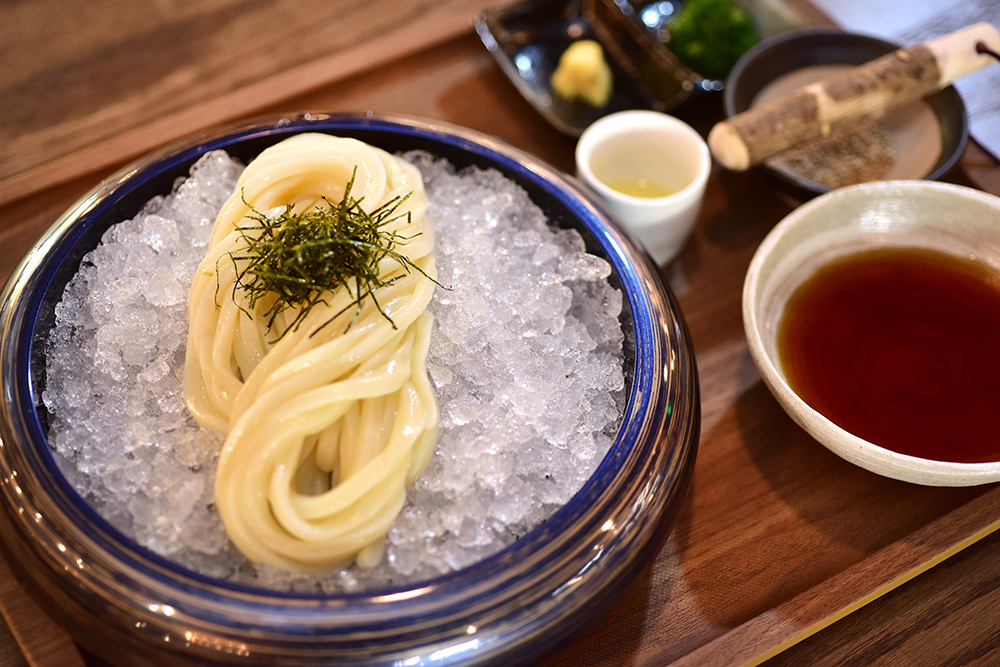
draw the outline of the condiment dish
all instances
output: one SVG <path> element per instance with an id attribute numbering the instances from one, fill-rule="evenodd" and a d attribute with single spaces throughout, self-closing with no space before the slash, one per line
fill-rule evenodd
<path id="1" fill-rule="evenodd" d="M 577 176 L 603 198 L 619 219 L 636 237 L 658 265 L 665 265 L 680 252 L 698 218 L 711 168 L 711 158 L 707 144 L 693 128 L 675 117 L 655 111 L 633 110 L 608 115 L 592 124 L 581 136 L 575 151 Z"/>
<path id="2" fill-rule="evenodd" d="M 787 369 L 783 367 L 778 330 L 792 294 L 823 266 L 836 259 L 876 248 L 925 248 L 976 261 L 992 276 L 1000 275 L 1000 198 L 963 186 L 927 181 L 897 181 L 863 184 L 834 191 L 807 202 L 783 219 L 766 237 L 754 255 L 746 276 L 742 299 L 743 318 L 749 349 L 764 381 L 786 412 L 810 435 L 840 457 L 880 475 L 919 484 L 938 486 L 965 486 L 983 484 L 1000 480 L 1000 461 L 962 463 L 921 458 L 880 447 L 843 429 L 811 406 L 790 386 Z M 934 403 L 927 403 L 922 409 L 935 410 Z"/>
<path id="3" fill-rule="evenodd" d="M 968 139 L 968 121 L 963 101 L 954 87 L 949 86 L 928 97 L 890 110 L 880 118 L 842 128 L 818 150 L 797 155 L 791 151 L 767 161 L 757 168 L 770 182 L 799 201 L 804 201 L 837 187 L 878 180 L 939 180 L 953 168 L 961 156 Z M 848 67 L 863 64 L 896 50 L 900 46 L 873 36 L 828 29 L 793 30 L 768 38 L 751 49 L 737 62 L 726 81 L 724 92 L 724 109 L 728 118 Z"/>
<path id="4" fill-rule="evenodd" d="M 607 57 L 606 61 L 611 69 L 613 82 L 611 95 L 605 106 L 595 107 L 580 100 L 565 100 L 555 93 L 551 85 L 551 78 L 563 53 L 576 41 L 586 39 L 597 40 L 592 24 L 582 15 L 577 2 L 541 2 L 528 1 L 485 11 L 474 19 L 475 28 L 483 43 L 502 71 L 528 103 L 552 126 L 568 136 L 578 137 L 591 123 L 607 114 L 628 109 L 651 108 L 656 104 L 655 98 L 621 68 L 613 58 Z"/>
<path id="5" fill-rule="evenodd" d="M 631 109 L 649 109 L 664 111 L 679 109 L 694 99 L 718 94 L 723 82 L 702 76 L 681 62 L 667 47 L 658 33 L 682 3 L 633 3 L 608 0 L 564 0 L 552 1 L 524 0 L 516 3 L 486 10 L 473 19 L 475 30 L 502 71 L 528 103 L 552 126 L 569 136 L 578 137 L 588 126 L 606 115 Z M 599 108 L 579 100 L 565 100 L 553 91 L 551 78 L 563 53 L 578 40 L 595 40 L 601 44 L 612 73 L 613 87 L 608 102 Z"/>

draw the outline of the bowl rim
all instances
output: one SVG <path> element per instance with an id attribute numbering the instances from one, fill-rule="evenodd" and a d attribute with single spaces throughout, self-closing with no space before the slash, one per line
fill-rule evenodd
<path id="1" fill-rule="evenodd" d="M 723 105 L 726 118 L 731 118 L 745 109 L 737 108 L 736 99 L 738 88 L 735 84 L 747 69 L 768 51 L 790 44 L 801 43 L 806 46 L 815 43 L 815 39 L 842 40 L 848 44 L 853 43 L 883 46 L 886 54 L 903 47 L 898 43 L 875 34 L 826 27 L 811 27 L 780 33 L 763 40 L 750 49 L 739 59 L 727 78 L 723 94 Z M 928 96 L 925 100 L 932 100 L 937 106 L 951 108 L 957 116 L 955 148 L 951 153 L 945 154 L 946 145 L 942 145 L 942 152 L 931 171 L 920 180 L 937 181 L 950 172 L 960 160 L 969 137 L 969 124 L 968 113 L 963 99 L 953 85 L 949 85 Z M 831 189 L 803 178 L 796 178 L 790 174 L 763 164 L 756 167 L 780 188 L 798 197 L 809 199 L 830 192 Z M 935 116 L 940 120 L 940 113 L 932 106 Z"/>
<path id="2" fill-rule="evenodd" d="M 865 469 L 890 478 L 931 486 L 965 486 L 983 484 L 1000 480 L 1000 461 L 967 463 L 934 460 L 904 454 L 885 448 L 845 431 L 809 405 L 790 387 L 764 343 L 763 324 L 758 316 L 761 303 L 761 271 L 773 258 L 775 247 L 805 219 L 838 200 L 918 191 L 933 192 L 945 197 L 980 201 L 1000 211 L 1000 198 L 972 188 L 955 184 L 924 180 L 901 180 L 866 183 L 831 191 L 801 205 L 786 216 L 768 233 L 752 257 L 744 282 L 742 297 L 742 310 L 745 332 L 752 357 L 766 385 L 792 419 L 823 445 L 839 456 Z"/>
<path id="3" fill-rule="evenodd" d="M 16 499 L 10 484 L 2 485 L 4 517 L 31 543 L 14 556 L 30 551 L 51 569 L 68 568 L 73 556 L 86 556 L 94 563 L 75 578 L 85 593 L 59 599 L 61 603 L 91 604 L 95 586 L 115 591 L 120 614 L 161 634 L 177 633 L 199 620 L 222 627 L 212 641 L 230 647 L 240 638 L 232 628 L 245 629 L 254 641 L 279 632 L 349 650 L 371 650 L 373 638 L 357 634 L 390 612 L 395 626 L 428 632 L 427 622 L 414 622 L 430 613 L 441 626 L 429 641 L 439 650 L 451 646 L 445 665 L 473 655 L 495 657 L 537 643 L 538 637 L 565 635 L 570 618 L 579 623 L 591 601 L 613 598 L 613 585 L 634 579 L 637 563 L 659 545 L 687 489 L 696 452 L 700 418 L 694 354 L 676 301 L 659 280 L 651 261 L 600 202 L 573 179 L 497 138 L 444 122 L 369 113 L 363 114 L 317 113 L 250 119 L 185 138 L 135 161 L 98 185 L 65 213 L 30 251 L 4 288 L 0 316 L 0 368 L 8 400 L 0 411 L 0 431 L 8 444 L 37 441 L 40 432 L 27 413 L 39 404 L 30 377 L 31 337 L 43 294 L 37 273 L 65 259 L 66 247 L 79 240 L 78 219 L 100 215 L 114 198 L 164 166 L 219 147 L 263 136 L 270 138 L 306 131 L 352 131 L 397 133 L 446 144 L 516 171 L 563 203 L 569 202 L 608 255 L 636 324 L 634 375 L 623 424 L 608 455 L 574 499 L 597 492 L 593 502 L 584 507 L 571 501 L 543 524 L 509 547 L 473 565 L 430 580 L 384 589 L 334 595 L 278 592 L 223 582 L 188 571 L 127 540 L 106 525 L 89 535 L 77 526 L 58 525 L 57 518 L 84 502 L 59 473 L 7 445 L 0 453 L 0 472 L 5 480 L 19 479 Z M 456 604 L 467 604 L 495 623 L 496 632 L 479 634 L 473 647 L 448 610 Z M 582 544 L 570 544 L 556 532 L 564 524 L 579 526 Z M 517 608 L 517 595 L 533 594 L 530 609 Z M 94 557 L 110 552 L 121 572 Z M 268 627 L 276 610 L 286 615 L 277 628 Z M 18 520 L 17 514 L 45 516 L 45 521 Z M 156 599 L 154 611 L 133 598 Z M 618 495 L 637 500 L 635 507 L 625 507 Z M 230 605 L 239 607 L 236 620 L 226 618 Z M 621 470 L 630 470 L 638 479 L 622 479 Z M 487 581 L 498 573 L 506 577 L 498 584 Z M 350 619 L 340 607 L 352 603 Z M 602 569 L 613 578 L 595 576 Z M 636 420 L 640 406 L 649 409 Z"/>

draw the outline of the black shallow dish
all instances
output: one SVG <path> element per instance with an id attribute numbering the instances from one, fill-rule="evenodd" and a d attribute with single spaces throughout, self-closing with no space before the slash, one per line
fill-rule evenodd
<path id="1" fill-rule="evenodd" d="M 635 8 L 628 2 L 565 0 L 528 0 L 521 3 L 481 13 L 475 20 L 476 31 L 500 67 L 525 99 L 556 129 L 571 136 L 578 136 L 597 119 L 614 112 L 633 109 L 653 109 L 664 111 L 674 108 L 702 90 L 717 90 L 721 83 L 706 80 L 680 63 L 662 44 L 657 44 L 649 31 L 637 20 Z M 554 94 L 550 85 L 550 79 L 564 51 L 576 40 L 591 39 L 602 42 L 614 79 L 613 95 L 606 106 L 598 109 L 579 101 L 567 101 Z M 609 43 L 615 45 L 620 58 L 629 64 L 631 75 L 608 48 Z"/>
<path id="2" fill-rule="evenodd" d="M 724 92 L 724 108 L 728 119 L 748 109 L 757 93 L 774 80 L 790 72 L 811 66 L 835 64 L 860 65 L 898 49 L 899 45 L 876 37 L 830 29 L 812 29 L 784 33 L 763 41 L 749 51 L 737 62 L 726 81 Z M 968 139 L 968 119 L 963 101 L 955 88 L 950 86 L 924 99 L 936 116 L 941 132 L 942 151 L 935 164 L 923 178 L 927 180 L 937 180 L 945 176 L 960 159 Z M 828 187 L 794 176 L 787 172 L 763 165 L 756 168 L 776 187 L 802 201 L 829 191 Z"/>
<path id="3" fill-rule="evenodd" d="M 606 612 L 660 547 L 684 498 L 693 468 L 700 427 L 699 391 L 693 352 L 679 308 L 646 256 L 593 196 L 572 180 L 528 155 L 481 134 L 435 122 L 366 116 L 314 114 L 242 124 L 194 137 L 145 157 L 108 179 L 63 215 L 24 259 L 3 292 L 0 316 L 0 363 L 5 400 L 0 405 L 0 545 L 17 576 L 82 646 L 117 665 L 229 664 L 238 665 L 302 665 L 499 664 L 531 660 L 558 647 Z M 555 225 L 578 228 L 591 251 L 610 261 L 613 280 L 626 297 L 621 321 L 626 337 L 628 401 L 621 428 L 607 457 L 580 491 L 549 520 L 506 549 L 468 568 L 418 584 L 343 595 L 281 593 L 232 584 L 193 573 L 136 545 L 94 512 L 59 472 L 46 439 L 45 413 L 40 404 L 45 339 L 53 320 L 53 308 L 84 254 L 112 223 L 132 217 L 147 199 L 167 191 L 205 151 L 222 148 L 245 161 L 288 135 L 307 130 L 358 138 L 390 151 L 425 149 L 461 166 L 494 167 L 522 185 Z"/>
<path id="4" fill-rule="evenodd" d="M 502 70 L 522 95 L 553 127 L 570 136 L 579 136 L 586 127 L 605 114 L 628 109 L 651 107 L 654 101 L 642 88 L 626 75 L 614 61 L 609 59 L 614 79 L 612 97 L 606 106 L 599 109 L 579 101 L 567 101 L 552 92 L 550 80 L 561 56 L 571 43 L 579 39 L 596 39 L 592 27 L 578 12 L 578 4 L 532 0 L 509 8 L 485 12 L 476 18 L 475 25 L 478 34 Z"/>

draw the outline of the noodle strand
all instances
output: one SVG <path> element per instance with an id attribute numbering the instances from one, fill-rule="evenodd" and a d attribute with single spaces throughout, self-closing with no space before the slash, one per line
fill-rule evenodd
<path id="1" fill-rule="evenodd" d="M 432 455 L 438 427 L 438 407 L 425 367 L 433 320 L 425 310 L 433 294 L 436 276 L 422 175 L 413 165 L 359 141 L 319 134 L 301 134 L 268 148 L 250 163 L 214 223 L 209 250 L 194 276 L 189 298 L 189 332 L 185 376 L 185 399 L 198 424 L 224 434 L 215 482 L 216 504 L 233 543 L 253 561 L 293 570 L 322 571 L 351 563 L 372 567 L 383 555 L 384 537 L 405 501 L 407 486 L 417 479 Z M 357 287 L 337 288 L 279 339 L 267 326 L 272 299 L 259 299 L 252 310 L 236 283 L 247 259 L 234 259 L 244 252 L 245 217 L 252 211 L 267 211 L 295 204 L 295 211 L 342 199 L 353 174 L 351 195 L 372 211 L 397 197 L 406 197 L 385 229 L 408 240 L 396 248 L 418 271 L 389 258 L 378 264 L 384 286 L 356 307 Z M 298 314 L 286 311 L 275 323 L 284 331 Z"/>

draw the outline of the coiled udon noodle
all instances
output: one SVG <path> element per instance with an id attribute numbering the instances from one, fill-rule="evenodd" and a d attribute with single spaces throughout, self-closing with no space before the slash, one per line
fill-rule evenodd
<path id="1" fill-rule="evenodd" d="M 408 162 L 356 140 L 303 133 L 263 151 L 247 168 L 215 221 L 208 252 L 194 276 L 189 299 L 189 329 L 185 376 L 185 399 L 198 423 L 225 435 L 215 482 L 216 504 L 232 542 L 251 560 L 290 570 L 321 571 L 356 561 L 364 567 L 381 559 L 385 535 L 405 501 L 406 488 L 422 471 L 432 454 L 438 427 L 438 408 L 425 368 L 432 318 L 425 310 L 434 290 L 433 234 L 426 217 L 427 200 L 420 171 Z M 356 295 L 341 287 L 308 312 L 297 328 L 290 326 L 297 311 L 283 311 L 271 328 L 287 332 L 280 338 L 268 327 L 270 299 L 260 299 L 251 312 L 236 283 L 246 242 L 239 230 L 252 206 L 258 212 L 293 204 L 296 211 L 319 204 L 321 196 L 339 203 L 354 172 L 352 194 L 367 212 L 396 197 L 408 196 L 386 228 L 409 240 L 395 249 L 421 270 L 417 271 L 387 257 L 378 266 L 385 284 L 356 307 Z"/>

